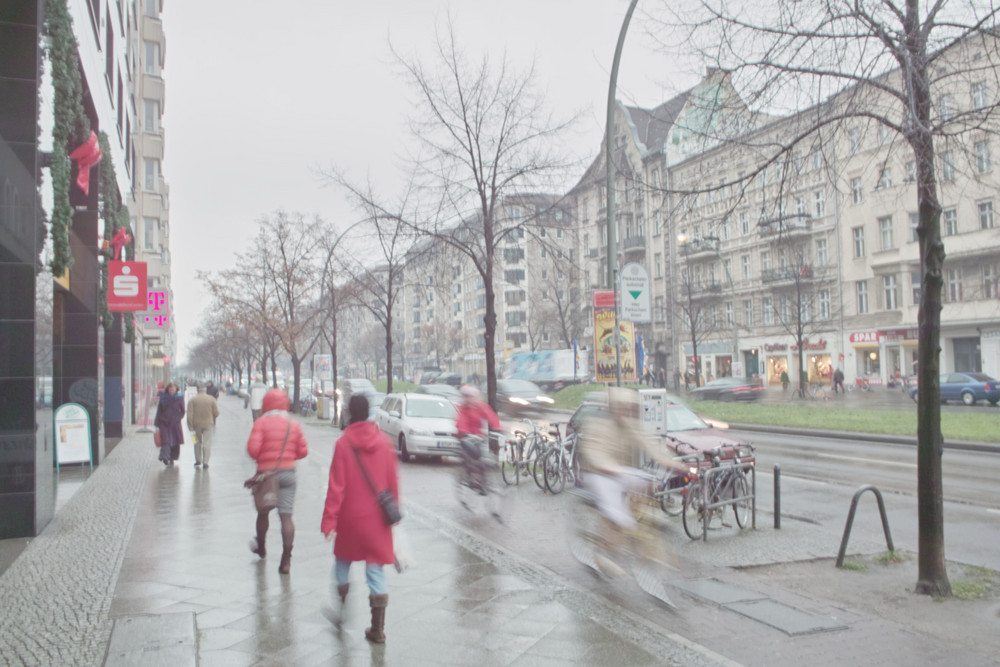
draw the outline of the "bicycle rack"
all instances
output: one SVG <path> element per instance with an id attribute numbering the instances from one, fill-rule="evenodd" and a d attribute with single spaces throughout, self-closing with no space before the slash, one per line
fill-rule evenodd
<path id="1" fill-rule="evenodd" d="M 702 475 L 703 482 L 701 486 L 703 511 L 711 510 L 728 505 L 733 505 L 737 502 L 749 499 L 751 503 L 751 527 L 756 530 L 756 469 L 755 462 L 745 462 L 737 464 L 715 465 L 705 471 Z M 708 502 L 708 490 L 711 477 L 729 469 L 734 466 L 745 471 L 750 469 L 751 485 L 750 495 L 737 498 L 732 498 L 710 504 Z M 703 517 L 702 523 L 703 541 L 707 541 L 708 523 Z"/>
<path id="2" fill-rule="evenodd" d="M 841 568 L 845 557 L 848 542 L 859 499 L 862 494 L 866 491 L 871 490 L 874 494 L 876 498 L 887 543 L 887 547 L 890 552 L 894 552 L 894 547 L 887 518 L 883 497 L 879 490 L 873 485 L 864 485 L 857 490 L 853 497 L 836 563 L 836 568 Z"/>

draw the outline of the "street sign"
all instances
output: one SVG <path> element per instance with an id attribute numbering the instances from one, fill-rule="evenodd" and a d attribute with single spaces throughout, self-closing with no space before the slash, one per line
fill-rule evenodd
<path id="1" fill-rule="evenodd" d="M 111 260 L 108 263 L 108 276 L 110 288 L 107 297 L 108 311 L 140 311 L 145 310 L 147 302 L 147 266 L 145 262 L 127 262 Z"/>
<path id="2" fill-rule="evenodd" d="M 646 269 L 638 263 L 627 263 L 620 272 L 620 285 L 621 319 L 635 323 L 652 323 L 652 313 L 650 291 L 650 280 Z"/>

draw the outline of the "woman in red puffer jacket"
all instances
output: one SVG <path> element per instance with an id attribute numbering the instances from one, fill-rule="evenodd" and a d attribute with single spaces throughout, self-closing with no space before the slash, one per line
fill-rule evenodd
<path id="1" fill-rule="evenodd" d="M 290 402 L 285 390 L 272 389 L 263 397 L 262 414 L 254 423 L 247 444 L 247 452 L 257 463 L 257 472 L 276 470 L 279 488 L 277 508 L 281 523 L 283 551 L 278 573 L 288 574 L 295 530 L 292 515 L 296 487 L 295 462 L 308 454 L 307 442 L 299 424 L 290 418 L 288 413 Z M 250 541 L 251 551 L 263 559 L 266 555 L 265 540 L 269 524 L 269 514 L 258 512 L 256 523 L 256 537 Z"/>

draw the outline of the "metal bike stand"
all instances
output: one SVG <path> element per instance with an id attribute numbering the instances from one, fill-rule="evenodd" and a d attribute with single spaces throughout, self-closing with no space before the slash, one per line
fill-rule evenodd
<path id="1" fill-rule="evenodd" d="M 853 496 L 841 544 L 836 563 L 837 568 L 842 567 L 851 530 L 859 499 L 860 496 L 866 491 L 871 490 L 876 497 L 886 540 L 887 546 L 889 552 L 894 552 L 894 547 L 887 518 L 883 497 L 879 490 L 873 485 L 864 485 L 857 490 Z"/>

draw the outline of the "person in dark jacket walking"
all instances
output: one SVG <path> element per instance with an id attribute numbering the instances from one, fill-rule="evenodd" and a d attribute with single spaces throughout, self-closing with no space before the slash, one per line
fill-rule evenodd
<path id="1" fill-rule="evenodd" d="M 254 423 L 247 444 L 247 453 L 257 464 L 257 472 L 276 471 L 279 486 L 277 510 L 280 518 L 283 552 L 279 567 L 279 574 L 289 574 L 295 530 L 292 515 L 297 484 L 295 470 L 296 460 L 307 457 L 308 447 L 304 434 L 298 422 L 291 419 L 288 413 L 290 404 L 287 393 L 279 389 L 272 389 L 262 399 L 262 415 Z M 261 558 L 266 556 L 266 536 L 269 526 L 269 513 L 258 512 L 256 522 L 256 537 L 250 541 L 250 550 Z"/>
<path id="2" fill-rule="evenodd" d="M 384 623 L 388 597 L 383 566 L 395 562 L 392 531 L 383 518 L 379 502 L 365 478 L 365 472 L 377 492 L 388 488 L 398 503 L 398 465 L 396 453 L 391 443 L 373 422 L 367 421 L 369 405 L 366 395 L 351 396 L 348 407 L 351 422 L 336 443 L 330 469 L 328 488 L 321 529 L 327 540 L 334 542 L 334 576 L 341 609 L 333 620 L 339 625 L 349 587 L 349 569 L 354 561 L 365 561 L 371 613 L 371 625 L 364 633 L 368 640 L 377 643 L 385 643 Z"/>
<path id="3" fill-rule="evenodd" d="M 184 397 L 178 393 L 178 385 L 171 381 L 160 396 L 154 421 L 154 425 L 158 428 L 160 435 L 160 443 L 159 460 L 169 467 L 179 458 L 180 446 L 184 441 L 184 431 L 181 422 L 185 414 Z"/>
<path id="4" fill-rule="evenodd" d="M 218 399 L 219 391 L 217 387 L 215 386 L 213 381 L 209 380 L 206 385 L 206 393 L 216 399 Z"/>

